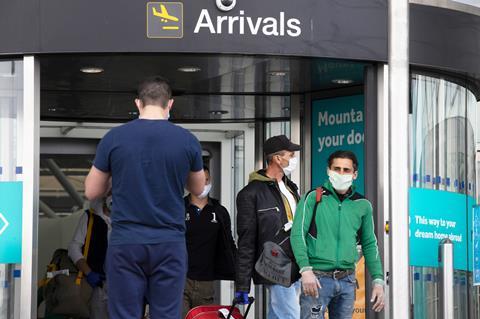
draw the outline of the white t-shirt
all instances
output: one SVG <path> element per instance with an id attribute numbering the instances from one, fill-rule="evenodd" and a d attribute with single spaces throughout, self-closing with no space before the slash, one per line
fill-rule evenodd
<path id="1" fill-rule="evenodd" d="M 288 202 L 289 202 L 292 213 L 292 217 L 294 216 L 297 204 L 297 203 L 294 196 L 293 195 L 287 188 L 283 181 L 278 182 L 281 193 L 287 198 Z"/>
<path id="2" fill-rule="evenodd" d="M 81 259 L 84 258 L 82 248 L 85 242 L 86 237 L 87 233 L 88 223 L 88 215 L 85 213 L 83 213 L 80 218 L 72 240 L 69 245 L 68 250 L 68 254 L 69 256 L 75 264 Z M 95 201 L 91 203 L 90 208 L 94 209 L 94 214 L 98 215 L 104 220 L 107 225 L 108 229 L 107 238 L 111 237 L 110 236 L 111 228 L 111 222 L 110 217 L 103 214 L 103 201 Z"/>

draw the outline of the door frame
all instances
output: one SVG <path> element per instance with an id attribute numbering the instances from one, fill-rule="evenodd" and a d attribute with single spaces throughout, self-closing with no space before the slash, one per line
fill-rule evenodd
<path id="1" fill-rule="evenodd" d="M 221 170 L 220 175 L 221 184 L 220 197 L 222 205 L 229 211 L 232 221 L 232 232 L 236 234 L 236 216 L 234 186 L 234 165 L 235 147 L 234 138 L 240 135 L 244 134 L 244 186 L 248 183 L 248 174 L 254 170 L 255 162 L 255 126 L 248 123 L 208 123 L 188 124 L 180 123 L 178 125 L 192 132 L 200 142 L 213 142 L 220 143 L 221 155 Z M 122 125 L 124 123 L 86 123 L 70 122 L 40 121 L 40 138 L 73 139 L 101 139 L 112 128 Z M 220 303 L 226 305 L 230 304 L 233 299 L 234 291 L 234 283 L 231 281 L 221 281 L 220 286 Z M 38 246 L 38 237 L 36 240 L 36 246 Z M 250 313 L 255 313 L 254 308 Z M 36 305 L 33 301 L 32 307 Z M 39 199 L 39 192 L 37 196 Z"/>

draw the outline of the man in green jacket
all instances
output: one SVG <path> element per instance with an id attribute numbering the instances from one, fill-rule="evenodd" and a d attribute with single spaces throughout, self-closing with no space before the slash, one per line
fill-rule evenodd
<path id="1" fill-rule="evenodd" d="M 352 184 L 358 175 L 358 162 L 355 154 L 349 151 L 336 151 L 328 158 L 328 172 L 329 180 L 323 185 L 323 196 L 317 205 L 316 192 L 312 191 L 305 195 L 298 204 L 291 233 L 291 240 L 292 248 L 302 276 L 302 293 L 300 297 L 301 319 L 311 318 L 312 313 L 320 313 L 319 318 L 323 318 L 327 307 L 330 319 L 342 319 L 351 318 L 354 309 L 356 282 L 355 275 L 355 263 L 358 259 L 357 242 L 361 244 L 367 267 L 373 279 L 372 303 L 374 311 L 379 312 L 384 308 L 384 287 L 383 272 L 374 231 L 372 204 L 361 195 L 355 192 L 355 188 Z"/>

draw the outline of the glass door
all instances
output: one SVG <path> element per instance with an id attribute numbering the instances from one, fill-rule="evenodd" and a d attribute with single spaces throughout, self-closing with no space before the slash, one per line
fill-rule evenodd
<path id="1" fill-rule="evenodd" d="M 22 141 L 23 77 L 23 61 L 0 61 L 0 319 L 9 319 L 19 315 L 19 302 L 20 280 L 19 275 L 21 259 L 22 226 L 21 215 L 21 202 L 22 186 L 21 182 L 22 169 L 21 165 Z"/>

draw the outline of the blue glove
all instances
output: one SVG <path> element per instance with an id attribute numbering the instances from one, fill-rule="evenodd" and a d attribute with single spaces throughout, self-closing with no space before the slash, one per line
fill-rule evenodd
<path id="1" fill-rule="evenodd" d="M 238 291 L 235 294 L 235 298 L 238 304 L 249 304 L 249 299 L 248 292 Z"/>
<path id="2" fill-rule="evenodd" d="M 92 271 L 86 276 L 87 283 L 88 282 L 92 288 L 99 287 L 101 287 L 103 284 L 104 276 L 96 272 Z"/>

